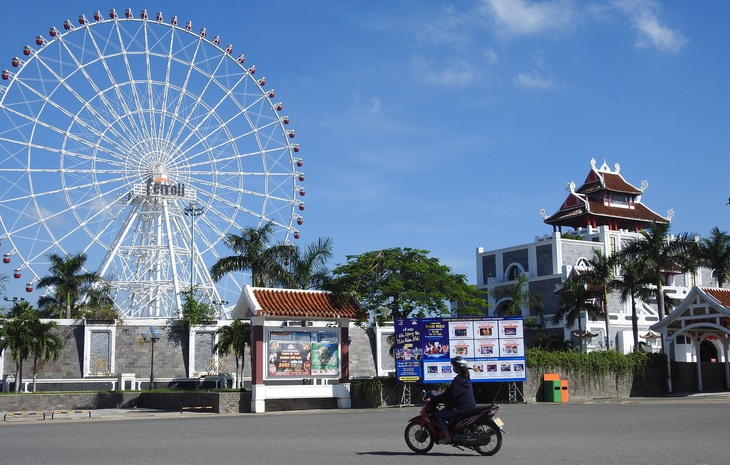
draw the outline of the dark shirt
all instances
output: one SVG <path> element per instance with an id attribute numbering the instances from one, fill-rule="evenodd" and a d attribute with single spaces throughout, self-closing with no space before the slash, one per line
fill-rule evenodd
<path id="1" fill-rule="evenodd" d="M 456 375 L 448 389 L 431 400 L 437 403 L 443 403 L 449 408 L 459 412 L 467 410 L 476 406 L 470 378 L 462 375 Z"/>

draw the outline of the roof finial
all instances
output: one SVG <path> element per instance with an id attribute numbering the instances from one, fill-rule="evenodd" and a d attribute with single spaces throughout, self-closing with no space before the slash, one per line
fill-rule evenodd
<path id="1" fill-rule="evenodd" d="M 620 165 L 619 163 L 615 163 L 614 168 L 615 173 L 619 173 L 620 171 Z"/>
<path id="2" fill-rule="evenodd" d="M 609 172 L 611 171 L 606 162 L 604 158 L 604 161 L 602 167 L 601 165 L 600 171 L 605 171 Z"/>
<path id="3" fill-rule="evenodd" d="M 590 162 L 592 169 L 595 169 L 596 167 L 596 162 L 595 158 L 591 158 Z"/>
<path id="4" fill-rule="evenodd" d="M 573 193 L 575 192 L 575 187 L 576 187 L 575 183 L 571 181 L 571 182 L 565 184 L 565 187 L 568 192 Z"/>

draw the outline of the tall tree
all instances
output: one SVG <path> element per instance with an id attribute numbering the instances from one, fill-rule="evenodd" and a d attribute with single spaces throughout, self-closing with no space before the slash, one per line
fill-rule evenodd
<path id="1" fill-rule="evenodd" d="M 449 302 L 458 303 L 460 313 L 482 313 L 486 307 L 486 303 L 475 286 L 466 284 L 464 276 L 451 273 L 450 267 L 440 264 L 438 259 L 428 256 L 429 251 L 406 248 L 393 248 L 368 252 L 355 256 L 348 256 L 346 264 L 339 266 L 333 270 L 334 278 L 327 288 L 337 295 L 346 298 L 355 298 L 366 312 L 379 323 L 396 318 L 418 317 L 447 314 L 451 311 Z"/>
<path id="2" fill-rule="evenodd" d="M 26 312 L 16 317 L 6 320 L 0 328 L 0 352 L 8 348 L 15 363 L 15 392 L 20 392 L 20 387 L 22 383 L 22 373 L 23 363 L 29 356 L 33 342 L 33 323 L 39 319 L 31 312 Z"/>
<path id="3" fill-rule="evenodd" d="M 331 278 L 331 274 L 326 265 L 328 260 L 332 257 L 333 242 L 331 238 L 320 238 L 317 242 L 309 244 L 303 251 L 298 247 L 294 248 L 289 266 L 290 274 L 290 282 L 289 286 L 296 289 L 321 289 Z"/>
<path id="4" fill-rule="evenodd" d="M 236 368 L 238 388 L 243 388 L 243 375 L 245 367 L 245 357 L 246 349 L 251 343 L 251 324 L 238 319 L 231 324 L 217 329 L 218 341 L 215 346 L 220 355 L 226 355 L 232 352 L 236 360 Z"/>
<path id="5" fill-rule="evenodd" d="M 54 306 L 62 306 L 65 310 L 65 318 L 71 318 L 75 311 L 84 287 L 89 285 L 99 280 L 97 273 L 83 271 L 87 257 L 84 252 L 63 257 L 55 253 L 48 256 L 51 265 L 49 269 L 50 275 L 41 278 L 37 284 L 36 288 L 53 288 L 53 300 L 47 299 L 39 299 L 39 307 Z"/>
<path id="6" fill-rule="evenodd" d="M 505 286 L 496 287 L 492 292 L 493 298 L 497 301 L 504 301 L 504 305 L 498 306 L 498 313 L 502 316 L 518 316 L 523 314 L 523 309 L 528 309 L 529 312 L 535 311 L 542 316 L 542 312 L 539 308 L 542 304 L 542 299 L 539 294 L 529 289 L 529 279 L 524 273 L 520 273 L 516 278 L 514 284 Z"/>
<path id="7" fill-rule="evenodd" d="M 702 239 L 700 246 L 701 248 L 701 260 L 703 265 L 711 269 L 718 282 L 718 287 L 722 288 L 730 279 L 730 236 L 724 231 L 720 231 L 719 227 L 714 227 L 711 231 L 710 237 Z"/>
<path id="8" fill-rule="evenodd" d="M 270 245 L 274 232 L 274 225 L 271 221 L 260 227 L 250 227 L 243 229 L 241 235 L 229 234 L 224 237 L 223 241 L 226 246 L 233 250 L 235 255 L 220 258 L 210 269 L 211 277 L 217 281 L 227 274 L 233 272 L 243 272 L 250 271 L 253 287 L 278 287 L 288 282 L 288 273 L 284 264 L 292 255 L 292 246 L 287 244 Z"/>
<path id="9" fill-rule="evenodd" d="M 55 331 L 57 324 L 53 321 L 45 323 L 35 319 L 32 323 L 32 342 L 30 346 L 30 351 L 33 355 L 33 392 L 36 392 L 36 381 L 39 368 L 39 361 L 58 360 L 63 344 L 63 340 Z"/>
<path id="10" fill-rule="evenodd" d="M 578 324 L 581 352 L 583 351 L 584 330 L 581 317 L 582 313 L 586 312 L 591 318 L 595 318 L 599 313 L 599 308 L 593 303 L 597 293 L 591 291 L 588 282 L 579 276 L 565 281 L 562 288 L 559 292 L 561 298 L 560 305 L 552 320 L 553 324 L 558 324 L 563 317 L 565 318 L 567 327 L 570 328 L 574 326 L 577 321 Z"/>
<path id="11" fill-rule="evenodd" d="M 651 229 L 640 231 L 641 237 L 630 241 L 619 253 L 630 261 L 643 261 L 643 268 L 651 279 L 651 284 L 656 286 L 656 294 L 659 317 L 662 318 L 666 317 L 664 287 L 664 274 L 674 272 L 691 270 L 699 265 L 699 246 L 696 239 L 697 235 L 690 233 L 683 233 L 674 237 L 669 234 L 670 225 L 654 223 Z"/>
<path id="12" fill-rule="evenodd" d="M 631 302 L 631 312 L 633 343 L 633 350 L 637 351 L 639 346 L 638 335 L 638 325 L 637 300 L 644 300 L 651 296 L 652 293 L 648 286 L 652 283 L 651 278 L 651 274 L 647 270 L 647 264 L 638 259 L 632 259 L 628 257 L 619 256 L 617 262 L 620 268 L 620 275 L 611 282 L 610 287 L 618 291 L 622 302 Z"/>
<path id="13" fill-rule="evenodd" d="M 589 269 L 584 275 L 587 282 L 592 285 L 600 288 L 601 309 L 604 319 L 606 333 L 605 338 L 606 349 L 610 349 L 609 323 L 608 300 L 608 293 L 611 283 L 614 279 L 615 265 L 616 259 L 612 256 L 607 256 L 600 250 L 596 249 L 592 258 L 588 261 L 589 265 Z"/>

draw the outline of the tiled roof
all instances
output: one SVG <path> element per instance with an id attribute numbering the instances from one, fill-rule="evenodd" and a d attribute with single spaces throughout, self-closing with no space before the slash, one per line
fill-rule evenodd
<path id="1" fill-rule="evenodd" d="M 354 300 L 347 301 L 340 303 L 332 294 L 322 291 L 296 290 L 265 288 L 248 288 L 243 291 L 251 290 L 255 307 L 252 313 L 257 316 L 280 317 L 284 318 L 331 319 L 357 319 L 361 313 L 359 306 Z"/>
<path id="2" fill-rule="evenodd" d="M 703 292 L 713 297 L 719 301 L 724 307 L 730 308 L 730 289 L 722 288 L 705 288 L 701 288 Z"/>
<path id="3" fill-rule="evenodd" d="M 642 191 L 629 183 L 618 173 L 602 171 L 596 174 L 603 180 L 600 184 L 596 181 L 592 180 L 588 181 L 575 191 L 582 193 L 591 192 L 602 189 L 614 192 L 619 192 L 637 195 L 641 195 Z"/>
<path id="4" fill-rule="evenodd" d="M 623 207 L 607 206 L 600 202 L 592 201 L 588 200 L 588 209 L 582 206 L 559 211 L 545 219 L 545 223 L 550 224 L 567 222 L 570 226 L 585 226 L 586 222 L 582 220 L 578 221 L 577 219 L 589 214 L 597 217 L 601 217 L 634 221 L 647 224 L 655 223 L 668 223 L 669 220 L 657 214 L 642 204 L 636 204 L 631 209 Z"/>

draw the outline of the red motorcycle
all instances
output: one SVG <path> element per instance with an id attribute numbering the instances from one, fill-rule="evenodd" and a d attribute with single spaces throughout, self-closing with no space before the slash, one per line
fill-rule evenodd
<path id="1" fill-rule="evenodd" d="M 448 444 L 454 447 L 472 449 L 482 455 L 490 456 L 495 454 L 500 450 L 502 443 L 503 421 L 495 415 L 499 409 L 499 404 L 493 403 L 487 406 L 478 406 L 460 413 L 449 419 L 449 429 L 451 440 Z M 423 396 L 425 404 L 421 410 L 420 415 L 410 419 L 404 434 L 407 445 L 414 453 L 424 454 L 431 450 L 434 444 L 444 439 L 444 433 L 440 430 L 438 421 L 434 414 L 439 406 L 429 400 L 438 394 L 430 391 Z"/>

